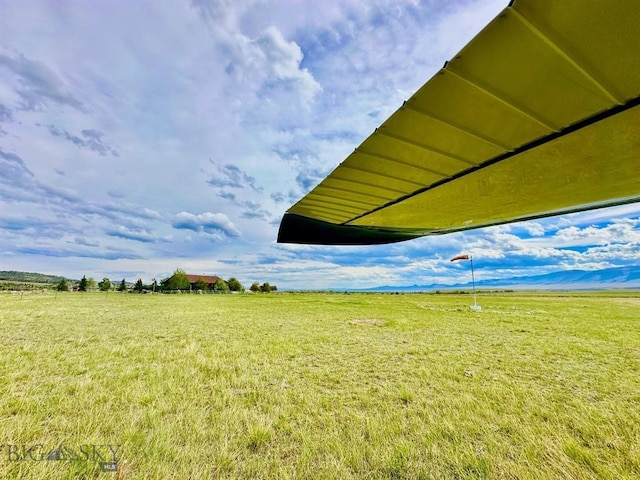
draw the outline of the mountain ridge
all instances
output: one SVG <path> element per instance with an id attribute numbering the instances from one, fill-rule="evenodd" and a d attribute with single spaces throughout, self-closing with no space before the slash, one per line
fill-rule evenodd
<path id="1" fill-rule="evenodd" d="M 640 266 L 626 266 L 595 270 L 568 270 L 539 275 L 511 277 L 500 279 L 484 279 L 476 280 L 475 285 L 477 289 L 496 288 L 565 290 L 578 289 L 590 290 L 597 289 L 629 289 L 640 288 Z M 364 289 L 360 289 L 356 291 L 418 291 L 472 288 L 473 284 L 471 281 L 465 283 L 447 284 L 437 283 L 421 285 L 399 286 L 380 286 Z"/>
<path id="2" fill-rule="evenodd" d="M 59 282 L 64 277 L 62 276 L 45 274 L 33 272 L 11 271 L 0 271 L 0 281 L 7 281 L 25 283 L 36 283 L 51 284 Z"/>

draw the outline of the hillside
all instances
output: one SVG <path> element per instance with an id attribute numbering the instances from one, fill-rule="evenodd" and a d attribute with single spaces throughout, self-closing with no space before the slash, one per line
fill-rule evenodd
<path id="1" fill-rule="evenodd" d="M 54 284 L 58 282 L 64 277 L 39 273 L 12 271 L 0 271 L 0 282 L 36 283 Z"/>

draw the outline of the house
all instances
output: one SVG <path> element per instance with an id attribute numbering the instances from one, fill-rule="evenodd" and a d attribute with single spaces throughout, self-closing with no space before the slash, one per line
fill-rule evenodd
<path id="1" fill-rule="evenodd" d="M 217 276 L 201 275 L 197 275 L 187 274 L 186 276 L 189 282 L 191 290 L 198 290 L 195 284 L 199 279 L 204 280 L 207 285 L 206 290 L 213 290 L 215 283 L 221 278 Z"/>

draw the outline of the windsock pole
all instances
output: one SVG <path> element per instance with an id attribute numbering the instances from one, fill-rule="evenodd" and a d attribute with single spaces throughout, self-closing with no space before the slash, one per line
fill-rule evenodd
<path id="1" fill-rule="evenodd" d="M 476 292 L 475 285 L 475 281 L 473 263 L 473 259 L 471 255 L 469 257 L 471 264 L 472 281 L 473 295 L 473 300 L 474 304 L 471 308 L 474 310 L 481 310 L 481 307 L 477 305 Z"/>
<path id="2" fill-rule="evenodd" d="M 477 303 L 476 297 L 475 280 L 473 265 L 473 260 L 471 255 L 466 254 L 462 254 L 454 257 L 449 261 L 453 262 L 459 260 L 470 260 L 471 262 L 472 283 L 473 291 L 473 304 L 471 307 L 472 310 L 477 311 L 481 311 L 481 307 Z"/>

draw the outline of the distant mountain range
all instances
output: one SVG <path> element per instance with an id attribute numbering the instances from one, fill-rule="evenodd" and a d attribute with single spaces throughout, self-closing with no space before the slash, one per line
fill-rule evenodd
<path id="1" fill-rule="evenodd" d="M 568 270 L 541 275 L 516 277 L 497 279 L 479 279 L 475 284 L 478 289 L 533 289 L 537 290 L 544 289 L 552 290 L 613 289 L 631 289 L 640 288 L 640 266 L 627 266 L 590 271 L 578 270 Z M 403 292 L 460 289 L 472 289 L 472 282 L 461 284 L 437 284 L 402 286 L 382 286 L 366 289 L 362 289 L 357 291 Z"/>

